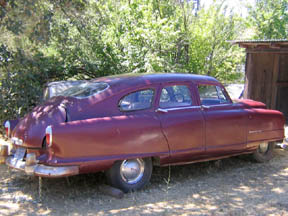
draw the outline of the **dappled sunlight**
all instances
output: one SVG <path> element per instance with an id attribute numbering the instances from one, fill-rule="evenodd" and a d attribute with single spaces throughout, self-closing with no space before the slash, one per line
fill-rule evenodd
<path id="1" fill-rule="evenodd" d="M 20 207 L 19 204 L 6 202 L 7 201 L 2 202 L 4 201 L 0 201 L 0 214 L 3 215 L 9 215 L 17 213 L 17 210 L 18 212 Z"/>
<path id="2" fill-rule="evenodd" d="M 278 188 L 273 188 L 271 191 L 279 194 L 287 192 L 285 191 L 281 188 L 277 187 Z"/>
<path id="3" fill-rule="evenodd" d="M 251 188 L 243 185 L 239 187 L 234 189 L 236 191 L 241 191 L 242 193 L 246 193 L 251 192 Z"/>
<path id="4" fill-rule="evenodd" d="M 75 176 L 68 179 L 43 179 L 42 203 L 38 203 L 38 179 L 34 177 L 28 177 L 21 172 L 15 171 L 7 172 L 5 166 L 0 166 L 1 175 L 0 215 L 23 214 L 36 214 L 47 215 L 56 214 L 84 215 L 183 215 L 251 215 L 288 214 L 288 203 L 286 195 L 288 193 L 287 178 L 288 169 L 286 164 L 288 163 L 288 151 L 278 150 L 276 156 L 271 162 L 262 164 L 253 163 L 245 158 L 223 159 L 221 165 L 216 166 L 214 161 L 183 166 L 171 167 L 171 176 L 168 182 L 168 168 L 155 168 L 152 176 L 151 183 L 143 190 L 137 192 L 125 194 L 124 199 L 118 199 L 102 194 L 99 188 L 106 183 L 102 173 Z"/>

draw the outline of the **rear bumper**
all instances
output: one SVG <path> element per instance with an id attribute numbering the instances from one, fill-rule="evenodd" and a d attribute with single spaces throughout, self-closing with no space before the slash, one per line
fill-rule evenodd
<path id="1" fill-rule="evenodd" d="M 31 166 L 27 166 L 25 165 L 25 161 L 16 159 L 12 156 L 11 156 L 6 159 L 6 165 L 12 168 L 19 170 L 25 171 L 25 173 L 29 175 L 33 175 L 43 177 L 54 178 L 70 176 L 79 174 L 79 167 L 77 166 L 58 166 L 60 167 L 54 166 L 47 166 L 42 164 L 38 164 Z"/>

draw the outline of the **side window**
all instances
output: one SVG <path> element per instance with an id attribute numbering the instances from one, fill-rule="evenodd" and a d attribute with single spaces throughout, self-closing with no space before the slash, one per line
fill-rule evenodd
<path id="1" fill-rule="evenodd" d="M 146 89 L 148 90 L 142 90 L 131 93 L 123 97 L 120 101 L 118 106 L 119 106 L 121 111 L 131 111 L 147 109 L 151 108 L 154 95 L 154 90 L 150 89 Z"/>
<path id="2" fill-rule="evenodd" d="M 160 100 L 159 104 L 160 108 L 164 108 L 181 107 L 192 105 L 192 101 L 189 88 L 187 86 L 183 85 L 176 85 L 172 86 L 168 86 L 162 89 L 161 93 Z"/>
<path id="3" fill-rule="evenodd" d="M 230 101 L 223 91 L 223 89 L 218 86 L 210 85 L 199 85 L 198 88 L 198 90 L 202 106 L 203 105 L 213 105 L 225 103 L 230 103 Z"/>

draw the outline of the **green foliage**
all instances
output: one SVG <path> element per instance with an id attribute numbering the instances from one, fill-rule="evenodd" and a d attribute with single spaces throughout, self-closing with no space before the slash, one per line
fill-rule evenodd
<path id="1" fill-rule="evenodd" d="M 242 75 L 238 67 L 244 63 L 244 53 L 237 47 L 232 45 L 228 42 L 237 38 L 241 29 L 241 23 L 236 15 L 232 14 L 228 15 L 226 11 L 222 6 L 222 4 L 215 4 L 208 9 L 200 11 L 199 15 L 190 26 L 190 49 L 191 57 L 190 66 L 191 70 L 201 74 L 213 76 L 223 81 L 231 81 L 239 79 Z"/>
<path id="2" fill-rule="evenodd" d="M 287 14 L 288 6 L 288 0 L 257 0 L 255 7 L 249 6 L 249 13 L 250 15 L 248 21 L 248 27 L 254 28 L 255 32 L 254 39 L 286 39 L 288 35 L 288 12 Z"/>
<path id="3" fill-rule="evenodd" d="M 57 64 L 57 60 L 45 57 L 40 53 L 36 54 L 32 57 L 28 56 L 20 50 L 13 52 L 8 51 L 6 47 L 2 45 L 0 48 L 1 69 L 0 80 L 0 118 L 3 121 L 8 118 L 16 119 L 22 116 L 33 107 L 38 104 L 41 98 L 43 90 L 43 87 L 47 80 L 54 78 L 65 78 L 58 72 L 62 72 L 61 67 L 61 63 Z"/>
<path id="4" fill-rule="evenodd" d="M 1 38 L 0 51 L 0 83 L 1 87 L 0 106 L 0 121 L 21 116 L 39 102 L 43 86 L 46 82 L 74 77 L 82 79 L 124 73 L 179 72 L 211 75 L 223 81 L 232 81 L 241 78 L 238 68 L 243 62 L 243 51 L 227 42 L 238 37 L 241 24 L 240 19 L 232 13 L 227 13 L 226 9 L 222 7 L 222 1 L 217 1 L 208 9 L 203 8 L 195 14 L 192 1 L 158 0 L 108 0 L 104 1 L 82 0 L 23 0 L 15 1 L 11 0 L 0 6 L 0 34 Z"/>

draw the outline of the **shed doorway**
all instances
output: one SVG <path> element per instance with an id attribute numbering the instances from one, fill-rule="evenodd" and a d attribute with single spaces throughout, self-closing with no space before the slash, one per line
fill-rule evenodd
<path id="1" fill-rule="evenodd" d="M 276 109 L 281 111 L 282 112 L 283 112 L 286 117 L 286 121 L 288 121 L 288 55 L 286 54 L 281 54 L 279 60 L 279 70 L 277 84 L 277 96 Z"/>

